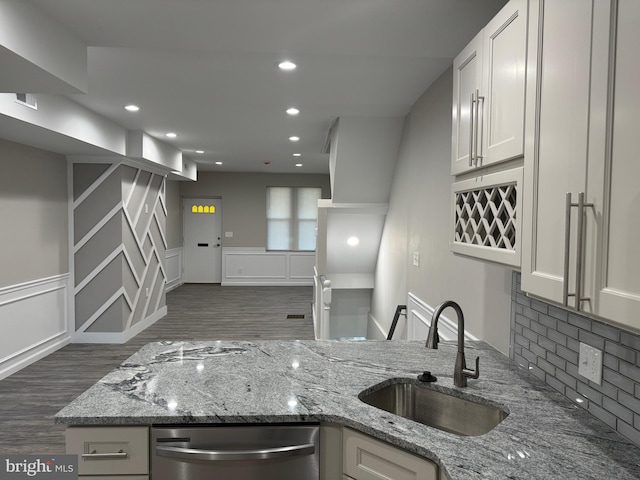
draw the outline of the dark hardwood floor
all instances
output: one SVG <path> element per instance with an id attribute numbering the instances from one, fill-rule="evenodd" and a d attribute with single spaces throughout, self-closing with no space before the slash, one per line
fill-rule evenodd
<path id="1" fill-rule="evenodd" d="M 203 284 L 186 284 L 167 294 L 168 315 L 125 344 L 121 345 L 87 344 L 70 344 L 45 358 L 0 381 L 0 452 L 32 454 L 47 453 L 64 453 L 64 426 L 53 424 L 53 415 L 107 373 L 147 343 L 162 340 L 314 339 L 311 313 L 312 287 L 225 287 Z M 286 319 L 290 315 L 304 315 L 304 318 Z"/>

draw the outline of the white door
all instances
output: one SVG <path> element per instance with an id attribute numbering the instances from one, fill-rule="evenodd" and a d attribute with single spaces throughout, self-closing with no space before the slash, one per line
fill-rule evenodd
<path id="1" fill-rule="evenodd" d="M 221 223 L 222 205 L 222 199 L 198 198 L 183 198 L 183 283 L 221 283 L 222 241 Z"/>

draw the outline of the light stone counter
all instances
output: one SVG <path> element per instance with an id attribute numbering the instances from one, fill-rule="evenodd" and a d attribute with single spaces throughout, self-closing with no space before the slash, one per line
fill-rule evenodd
<path id="1" fill-rule="evenodd" d="M 305 422 L 337 422 L 368 434 L 436 462 L 452 480 L 478 479 L 640 479 L 640 449 L 607 426 L 521 370 L 501 354 L 482 342 L 466 343 L 467 364 L 472 368 L 476 356 L 480 356 L 480 379 L 468 381 L 468 388 L 457 388 L 452 384 L 456 344 L 442 341 L 438 350 L 426 350 L 423 342 L 387 341 L 348 342 L 326 341 L 214 341 L 210 342 L 165 342 L 149 344 L 59 412 L 55 422 L 70 425 L 195 424 Z M 387 413 L 360 401 L 357 394 L 368 388 L 394 378 L 414 378 L 424 370 L 429 370 L 439 378 L 432 388 L 502 406 L 510 415 L 490 433 L 474 437 L 464 437 L 442 431 Z"/>

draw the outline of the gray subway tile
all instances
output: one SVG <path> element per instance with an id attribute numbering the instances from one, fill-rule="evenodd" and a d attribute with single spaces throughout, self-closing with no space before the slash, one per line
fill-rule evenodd
<path id="1" fill-rule="evenodd" d="M 631 379 L 636 382 L 640 382 L 640 367 L 634 364 L 630 364 L 626 362 L 622 361 L 619 364 L 619 368 L 618 372 L 626 377 Z"/>
<path id="2" fill-rule="evenodd" d="M 618 394 L 618 402 L 626 407 L 635 413 L 640 415 L 640 400 L 629 394 L 621 391 Z"/>
<path id="3" fill-rule="evenodd" d="M 535 310 L 546 315 L 548 311 L 548 304 L 545 303 L 534 299 L 531 299 L 530 307 L 534 310 Z"/>
<path id="4" fill-rule="evenodd" d="M 516 303 L 528 307 L 530 304 L 530 298 L 525 295 L 521 293 L 517 293 L 516 296 Z"/>
<path id="5" fill-rule="evenodd" d="M 538 356 L 533 353 L 527 349 L 523 348 L 522 351 L 521 355 L 529 362 L 535 364 L 537 361 Z"/>
<path id="6" fill-rule="evenodd" d="M 577 379 L 582 378 L 578 373 L 578 366 L 570 363 L 567 363 L 566 368 L 566 373 Z"/>
<path id="7" fill-rule="evenodd" d="M 617 397 L 620 390 L 614 386 L 608 383 L 603 381 L 600 385 L 589 381 L 589 386 L 595 390 L 601 393 L 605 396 L 611 399 L 615 400 Z"/>
<path id="8" fill-rule="evenodd" d="M 626 437 L 637 445 L 640 445 L 640 430 L 637 429 L 629 425 L 624 422 L 618 422 L 617 431 L 621 434 Z"/>
<path id="9" fill-rule="evenodd" d="M 520 325 L 529 328 L 531 321 L 531 320 L 523 315 L 516 313 L 515 316 L 515 321 L 517 325 Z"/>
<path id="10" fill-rule="evenodd" d="M 523 313 L 523 306 L 519 304 L 517 304 L 515 309 L 516 311 L 516 313 L 521 314 Z"/>
<path id="11" fill-rule="evenodd" d="M 575 365 L 579 364 L 578 363 L 578 357 L 579 357 L 578 353 L 565 347 L 559 344 L 556 348 L 556 353 L 561 357 Z"/>
<path id="12" fill-rule="evenodd" d="M 568 313 L 567 311 L 554 306 L 550 305 L 548 309 L 548 315 L 559 320 L 562 320 L 566 322 L 568 319 Z"/>
<path id="13" fill-rule="evenodd" d="M 578 338 L 579 330 L 577 327 L 564 322 L 558 322 L 558 331 L 568 336 L 568 337 L 577 339 Z"/>
<path id="14" fill-rule="evenodd" d="M 603 402 L 602 407 L 606 410 L 614 415 L 619 419 L 629 424 L 633 424 L 633 412 L 623 406 L 619 403 L 607 397 L 603 397 Z"/>
<path id="15" fill-rule="evenodd" d="M 631 394 L 634 392 L 634 383 L 631 379 L 621 375 L 607 368 L 603 368 L 603 381 L 607 382 L 610 384 Z"/>
<path id="16" fill-rule="evenodd" d="M 542 369 L 535 365 L 531 364 L 529 367 L 529 372 L 544 382 L 546 379 L 546 374 Z"/>
<path id="17" fill-rule="evenodd" d="M 618 342 L 620 338 L 620 330 L 612 326 L 601 323 L 597 321 L 592 321 L 592 327 L 591 331 L 599 336 L 607 338 L 616 342 Z"/>
<path id="18" fill-rule="evenodd" d="M 579 354 L 580 348 L 579 344 L 580 342 L 576 339 L 572 338 L 568 338 L 567 341 L 567 347 L 571 350 L 575 352 L 577 354 Z"/>
<path id="19" fill-rule="evenodd" d="M 615 371 L 618 371 L 619 365 L 619 359 L 614 356 L 610 354 L 605 352 L 603 355 L 603 365 Z"/>
<path id="20" fill-rule="evenodd" d="M 555 330 L 557 330 L 557 325 L 558 321 L 554 318 L 547 315 L 539 315 L 538 320 L 541 324 L 548 328 Z"/>
<path id="21" fill-rule="evenodd" d="M 582 330 L 581 330 L 578 337 L 579 341 L 587 344 L 600 350 L 604 350 L 604 338 L 592 333 Z"/>
<path id="22" fill-rule="evenodd" d="M 593 389 L 585 383 L 578 382 L 577 391 L 587 398 L 588 398 L 590 402 L 594 402 L 599 405 L 602 405 L 603 397 L 601 393 Z M 586 382 L 586 380 L 583 381 Z"/>
<path id="23" fill-rule="evenodd" d="M 556 330 L 549 328 L 547 332 L 547 337 L 555 343 L 559 345 L 560 346 L 566 346 L 567 338 L 567 336 L 561 333 Z"/>
<path id="24" fill-rule="evenodd" d="M 555 375 L 555 373 L 556 367 L 551 363 L 547 361 L 543 358 L 538 358 L 537 363 L 538 366 L 547 373 L 551 375 Z"/>
<path id="25" fill-rule="evenodd" d="M 616 424 L 617 420 L 615 416 L 598 405 L 592 402 L 589 402 L 588 411 L 609 426 L 614 429 L 616 428 Z"/>
<path id="26" fill-rule="evenodd" d="M 565 393 L 565 394 L 574 404 L 584 409 L 588 409 L 589 403 L 588 399 L 587 399 L 575 390 L 571 389 L 572 388 L 567 387 Z"/>
<path id="27" fill-rule="evenodd" d="M 529 363 L 527 359 L 522 356 L 518 354 L 514 354 L 514 356 L 513 360 L 524 368 L 527 369 L 528 369 Z"/>
<path id="28" fill-rule="evenodd" d="M 516 344 L 520 345 L 525 348 L 529 348 L 529 344 L 530 344 L 529 340 L 523 336 L 517 333 L 515 335 L 515 340 Z"/>
<path id="29" fill-rule="evenodd" d="M 537 321 L 531 321 L 530 324 L 529 328 L 540 335 L 547 336 L 547 328 L 543 325 Z"/>
<path id="30" fill-rule="evenodd" d="M 523 310 L 523 315 L 533 320 L 537 320 L 540 314 L 536 311 L 524 305 Z"/>
<path id="31" fill-rule="evenodd" d="M 564 395 L 566 387 L 565 384 L 560 381 L 554 377 L 549 375 L 548 375 L 546 379 L 546 383 L 554 389 L 558 391 Z"/>
<path id="32" fill-rule="evenodd" d="M 636 364 L 636 352 L 629 348 L 618 344 L 608 340 L 605 343 L 605 352 L 609 353 L 619 359 L 623 360 L 632 364 Z"/>
<path id="33" fill-rule="evenodd" d="M 635 415 L 634 418 L 634 425 L 636 429 L 640 430 L 640 415 Z"/>
<path id="34" fill-rule="evenodd" d="M 546 360 L 552 364 L 556 367 L 564 371 L 566 368 L 566 360 L 550 352 L 548 352 L 546 358 Z"/>
<path id="35" fill-rule="evenodd" d="M 555 352 L 556 350 L 557 344 L 544 336 L 540 335 L 538 338 L 538 344 L 542 347 L 548 351 Z"/>
<path id="36" fill-rule="evenodd" d="M 569 314 L 568 319 L 568 323 L 577 327 L 583 330 L 590 331 L 591 329 L 591 320 L 585 317 L 579 316 L 575 314 Z"/>
<path id="37" fill-rule="evenodd" d="M 556 378 L 566 385 L 570 387 L 574 390 L 576 390 L 577 386 L 577 380 L 573 377 L 565 372 L 561 370 L 556 370 Z"/>
<path id="38" fill-rule="evenodd" d="M 631 333 L 622 331 L 620 340 L 623 345 L 630 347 L 636 351 L 640 351 L 640 336 L 632 334 Z"/>
<path id="39" fill-rule="evenodd" d="M 539 341 L 538 340 L 538 334 L 528 328 L 523 327 L 523 336 L 529 340 L 535 342 Z"/>
<path id="40" fill-rule="evenodd" d="M 543 348 L 534 342 L 530 342 L 529 349 L 538 357 L 544 358 L 546 355 L 547 351 Z"/>

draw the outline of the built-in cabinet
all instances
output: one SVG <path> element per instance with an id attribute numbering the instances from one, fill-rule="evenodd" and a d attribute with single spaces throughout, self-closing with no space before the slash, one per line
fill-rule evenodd
<path id="1" fill-rule="evenodd" d="M 522 159 L 524 151 L 525 99 L 526 93 L 528 0 L 511 0 L 453 61 L 452 151 L 451 168 L 454 178 L 452 188 L 452 210 L 451 251 L 516 267 L 521 263 Z"/>
<path id="2" fill-rule="evenodd" d="M 445 477 L 439 477 L 438 467 L 435 463 L 392 446 L 386 443 L 348 428 L 343 428 L 343 456 L 344 480 L 437 480 Z"/>
<path id="3" fill-rule="evenodd" d="M 78 455 L 78 473 L 80 479 L 109 480 L 116 478 L 120 480 L 149 480 L 149 429 L 145 426 L 126 426 L 108 427 L 96 426 L 94 427 L 67 427 L 66 432 L 66 453 Z"/>
<path id="4" fill-rule="evenodd" d="M 636 27 L 640 22 L 640 3 L 636 0 L 605 0 L 597 2 L 536 0 L 531 2 L 531 24 L 541 28 L 529 28 L 529 84 L 536 87 L 527 91 L 527 118 L 525 164 L 525 192 L 523 236 L 522 289 L 528 293 L 636 330 L 640 329 L 640 258 L 637 249 L 640 227 L 636 206 L 640 200 L 640 164 L 635 157 L 636 149 L 632 148 L 640 130 L 640 98 L 637 79 L 640 68 L 640 35 Z"/>
<path id="5" fill-rule="evenodd" d="M 523 155 L 527 14 L 527 0 L 511 0 L 454 60 L 452 160 L 452 174 L 456 175 Z"/>

